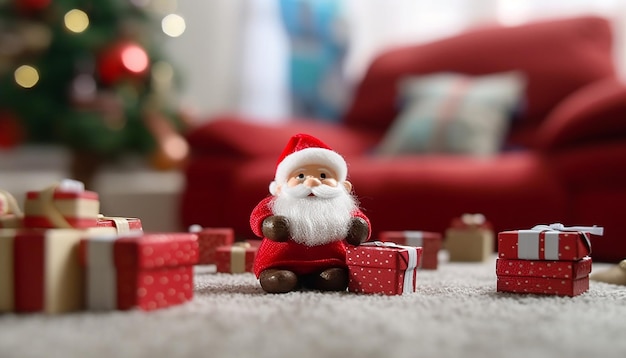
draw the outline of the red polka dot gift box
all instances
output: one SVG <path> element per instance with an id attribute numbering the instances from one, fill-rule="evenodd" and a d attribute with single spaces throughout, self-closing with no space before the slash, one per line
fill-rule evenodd
<path id="1" fill-rule="evenodd" d="M 54 184 L 40 191 L 30 191 L 26 193 L 26 198 L 24 206 L 24 213 L 23 226 L 27 228 L 79 228 L 96 227 L 98 219 L 100 204 L 98 195 L 96 192 L 85 190 L 83 183 L 75 180 L 66 179 L 58 183 Z"/>
<path id="2" fill-rule="evenodd" d="M 592 266 L 592 259 L 588 256 L 591 252 L 589 235 L 603 235 L 603 227 L 566 227 L 561 224 L 538 225 L 528 230 L 507 231 L 498 233 L 498 258 L 496 263 L 497 291 L 504 292 L 568 296 L 577 296 L 589 290 L 589 276 Z"/>
<path id="3" fill-rule="evenodd" d="M 592 260 L 589 256 L 576 261 L 556 261 L 520 260 L 498 259 L 496 263 L 497 285 L 497 291 L 505 292 L 526 293 L 559 295 L 566 296 L 575 296 L 587 291 L 589 287 L 589 281 L 588 277 L 592 268 Z"/>
<path id="4" fill-rule="evenodd" d="M 221 246 L 216 249 L 215 255 L 215 259 L 217 270 L 217 272 L 224 273 L 236 273 L 253 272 L 253 266 L 259 246 L 258 245 L 254 245 L 248 242 L 235 242 L 234 244 Z"/>
<path id="5" fill-rule="evenodd" d="M 419 268 L 436 270 L 438 266 L 438 254 L 442 245 L 442 236 L 439 232 L 418 231 L 411 230 L 407 231 L 384 231 L 379 234 L 379 241 L 388 242 L 392 242 L 401 245 L 414 246 L 423 248 L 422 257 Z"/>
<path id="6" fill-rule="evenodd" d="M 87 309 L 94 310 L 125 310 L 137 307 L 143 310 L 153 310 L 183 303 L 192 299 L 194 290 L 193 267 L 198 261 L 198 242 L 196 233 L 147 233 L 135 232 L 124 235 L 103 236 L 81 241 L 81 261 L 85 269 L 86 284 L 85 297 Z"/>
<path id="7" fill-rule="evenodd" d="M 506 259 L 547 260 L 567 260 L 571 261 L 580 259 L 587 256 L 591 253 L 590 234 L 602 235 L 602 228 L 598 227 L 576 227 L 566 228 L 559 224 L 554 224 L 550 225 L 539 225 L 529 230 L 504 231 L 498 234 L 498 257 Z"/>
<path id="8" fill-rule="evenodd" d="M 198 264 L 203 265 L 212 264 L 216 264 L 216 249 L 221 246 L 232 245 L 235 239 L 234 230 L 231 228 L 224 227 L 206 228 L 201 228 L 199 227 L 190 229 L 190 231 L 196 232 L 198 236 L 199 254 Z"/>
<path id="9" fill-rule="evenodd" d="M 392 295 L 401 295 L 415 292 L 417 285 L 417 269 L 421 260 L 423 250 L 421 247 L 405 246 L 389 242 L 374 241 L 376 242 L 367 242 L 359 246 L 347 245 L 346 257 L 349 273 L 348 291 L 358 293 Z"/>

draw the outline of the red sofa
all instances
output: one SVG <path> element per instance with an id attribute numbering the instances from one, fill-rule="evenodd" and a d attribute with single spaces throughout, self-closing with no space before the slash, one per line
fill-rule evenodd
<path id="1" fill-rule="evenodd" d="M 235 115 L 220 116 L 194 129 L 188 136 L 193 154 L 186 171 L 186 183 L 181 200 L 182 225 L 224 226 L 233 227 L 240 238 L 253 238 L 248 222 L 251 209 L 266 195 L 274 174 L 276 161 L 289 137 L 298 132 L 305 132 L 320 138 L 345 157 L 349 165 L 349 178 L 372 225 L 374 238 L 379 231 L 416 229 L 443 232 L 453 218 L 465 213 L 483 213 L 493 224 L 496 231 L 526 228 L 542 223 L 560 222 L 566 225 L 597 225 L 605 227 L 605 236 L 592 238 L 593 258 L 600 261 L 618 261 L 626 256 L 626 87 L 617 79 L 612 50 L 612 25 L 603 18 L 590 16 L 531 23 L 514 27 L 491 27 L 472 30 L 457 36 L 431 43 L 388 49 L 373 61 L 356 89 L 351 105 L 339 124 L 299 119 L 280 125 L 257 124 Z M 507 143 L 523 149 L 503 152 L 488 158 L 441 154 L 382 157 L 371 154 L 373 149 L 381 140 L 397 114 L 397 82 L 404 76 L 449 71 L 477 75 L 510 70 L 522 71 L 527 79 L 525 109 L 509 131 Z"/>

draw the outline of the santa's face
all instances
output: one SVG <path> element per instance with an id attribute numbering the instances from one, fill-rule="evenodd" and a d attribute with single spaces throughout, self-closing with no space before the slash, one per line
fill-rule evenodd
<path id="1" fill-rule="evenodd" d="M 345 189 L 349 193 L 352 188 L 351 182 L 345 181 L 341 183 L 344 188 L 339 188 L 338 187 L 337 173 L 329 167 L 323 165 L 305 165 L 291 172 L 287 180 L 285 189 L 282 184 L 277 187 L 277 194 L 281 195 L 281 189 L 288 192 L 292 195 L 298 195 L 300 192 L 311 191 L 305 195 L 312 196 L 319 196 L 324 197 L 326 193 L 334 192 L 336 191 L 341 192 Z M 336 188 L 338 189 L 329 189 L 331 188 Z"/>
<path id="2" fill-rule="evenodd" d="M 323 244 L 344 239 L 347 234 L 352 215 L 357 206 L 355 198 L 350 194 L 352 187 L 348 181 L 338 182 L 335 172 L 330 168 L 319 165 L 308 165 L 299 168 L 291 173 L 285 183 L 277 185 L 277 193 L 272 205 L 273 214 L 284 216 L 288 219 L 292 238 L 294 241 L 311 246 Z"/>

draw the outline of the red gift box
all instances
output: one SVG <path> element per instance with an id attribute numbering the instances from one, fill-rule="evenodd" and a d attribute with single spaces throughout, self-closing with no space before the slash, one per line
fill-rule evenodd
<path id="1" fill-rule="evenodd" d="M 566 296 L 572 297 L 588 291 L 589 287 L 589 277 L 585 276 L 577 279 L 547 278 L 538 277 L 508 276 L 497 276 L 497 291 L 502 292 L 538 294 Z"/>
<path id="2" fill-rule="evenodd" d="M 216 264 L 216 249 L 221 246 L 232 245 L 234 242 L 234 230 L 231 228 L 204 228 L 197 232 L 199 247 L 199 255 L 198 264 Z"/>
<path id="3" fill-rule="evenodd" d="M 237 242 L 231 245 L 227 245 L 218 247 L 215 252 L 215 257 L 217 269 L 217 272 L 224 273 L 236 273 L 253 272 L 253 264 L 259 247 L 252 245 L 247 242 Z"/>
<path id="4" fill-rule="evenodd" d="M 496 264 L 496 274 L 499 276 L 530 276 L 542 278 L 577 279 L 590 275 L 592 267 L 592 260 L 589 256 L 577 261 L 553 261 L 523 260 L 501 259 L 497 259 Z"/>
<path id="5" fill-rule="evenodd" d="M 111 217 L 99 215 L 97 223 L 97 227 L 108 227 L 115 228 L 118 234 L 126 234 L 132 231 L 143 231 L 141 219 L 137 218 Z"/>
<path id="6" fill-rule="evenodd" d="M 109 310 L 114 309 L 125 310 L 137 307 L 143 310 L 152 310 L 179 304 L 192 299 L 194 290 L 193 267 L 198 258 L 198 248 L 197 235 L 193 233 L 154 233 L 144 234 L 138 232 L 125 235 L 103 236 L 81 241 L 81 264 L 86 267 L 86 303 L 89 310 Z"/>
<path id="7" fill-rule="evenodd" d="M 97 193 L 92 191 L 85 191 L 81 182 L 70 180 L 64 180 L 59 184 L 51 186 L 41 191 L 33 191 L 27 192 L 24 208 L 24 215 L 23 226 L 29 228 L 80 228 L 95 227 L 98 219 L 100 205 Z"/>
<path id="8" fill-rule="evenodd" d="M 442 242 L 442 235 L 436 232 L 418 231 L 384 231 L 379 234 L 379 240 L 385 242 L 392 242 L 401 245 L 414 246 L 423 248 L 422 257 L 419 268 L 426 269 L 437 269 L 438 265 L 438 253 L 441 248 Z"/>
<path id="9" fill-rule="evenodd" d="M 417 268 L 421 259 L 423 249 L 419 247 L 397 245 L 389 242 L 368 242 L 356 247 L 348 245 L 346 257 L 349 270 L 349 278 L 348 291 L 359 293 L 394 295 L 400 295 L 415 292 L 417 284 Z"/>
<path id="10" fill-rule="evenodd" d="M 505 231 L 498 234 L 498 257 L 506 259 L 541 260 L 552 260 L 575 261 L 589 255 L 591 251 L 590 241 L 589 236 L 590 232 L 600 235 L 602 234 L 602 228 L 594 227 L 580 228 L 588 231 L 572 231 L 568 229 L 576 229 L 576 227 L 568 228 L 559 227 L 557 223 L 550 226 L 537 226 L 530 230 Z M 552 228 L 555 228 L 563 230 L 552 230 Z"/>
<path id="11" fill-rule="evenodd" d="M 111 229 L 92 228 L 88 229 L 36 229 L 0 230 L 0 298 L 0 311 L 32 312 L 59 313 L 83 309 L 83 273 L 78 260 L 78 243 L 83 238 L 104 233 L 112 234 Z"/>

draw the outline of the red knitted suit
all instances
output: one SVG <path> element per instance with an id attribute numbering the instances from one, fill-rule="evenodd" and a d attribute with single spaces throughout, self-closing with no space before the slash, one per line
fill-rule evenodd
<path id="1" fill-rule="evenodd" d="M 276 268 L 289 270 L 299 275 L 317 272 L 330 267 L 346 267 L 346 250 L 344 240 L 335 241 L 327 244 L 315 246 L 309 246 L 297 243 L 291 240 L 283 242 L 276 242 L 264 237 L 259 248 L 254 265 L 254 272 L 258 279 L 261 272 L 270 268 Z M 257 205 L 252 212 L 250 219 L 250 224 L 253 231 L 258 237 L 263 237 L 262 228 L 263 221 L 273 214 L 269 206 L 269 204 L 274 197 L 269 195 Z M 353 213 L 353 217 L 359 217 L 365 220 L 370 227 L 369 219 L 358 209 Z"/>

